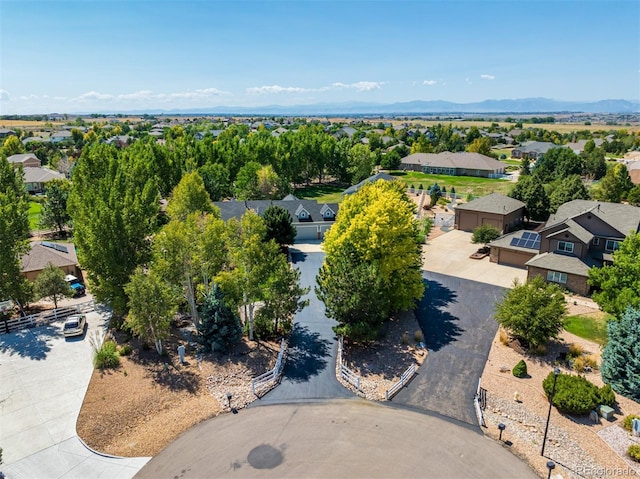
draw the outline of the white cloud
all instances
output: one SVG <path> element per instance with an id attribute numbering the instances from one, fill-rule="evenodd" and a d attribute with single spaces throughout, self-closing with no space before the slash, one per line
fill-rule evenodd
<path id="1" fill-rule="evenodd" d="M 348 84 L 340 82 L 335 82 L 330 85 L 317 88 L 311 88 L 288 86 L 273 85 L 269 86 L 251 87 L 246 89 L 247 94 L 264 94 L 295 93 L 320 92 L 324 92 L 332 90 L 353 89 L 360 91 L 370 91 L 376 89 L 380 89 L 384 82 L 361 81 L 354 83 Z"/>
<path id="2" fill-rule="evenodd" d="M 379 82 L 362 81 L 350 84 L 346 84 L 339 82 L 334 83 L 331 85 L 332 89 L 355 89 L 359 91 L 370 91 L 376 89 L 380 89 L 384 82 Z"/>
<path id="3" fill-rule="evenodd" d="M 10 101 L 10 97 L 9 93 L 5 90 L 4 89 L 0 89 L 0 101 Z"/>
<path id="4" fill-rule="evenodd" d="M 435 80 L 424 80 L 423 83 L 424 85 L 431 86 L 437 84 L 437 81 Z"/>
<path id="5" fill-rule="evenodd" d="M 480 78 L 487 80 L 494 80 L 495 78 L 495 76 L 494 75 L 486 74 L 482 74 L 481 73 Z"/>
<path id="6" fill-rule="evenodd" d="M 276 94 L 283 93 L 297 93 L 314 91 L 318 91 L 320 90 L 309 89 L 298 87 L 285 87 L 277 85 L 270 85 L 272 86 L 251 87 L 246 89 L 247 93 L 252 94 L 267 94 L 272 93 Z"/>
<path id="7" fill-rule="evenodd" d="M 100 93 L 95 91 L 86 92 L 70 100 L 76 102 L 101 101 L 116 102 L 139 101 L 169 101 L 177 99 L 184 99 L 188 100 L 203 99 L 227 94 L 226 92 L 213 88 L 207 88 L 203 89 L 198 89 L 184 92 L 162 93 L 155 93 L 150 90 L 141 90 L 136 92 L 113 95 Z"/>

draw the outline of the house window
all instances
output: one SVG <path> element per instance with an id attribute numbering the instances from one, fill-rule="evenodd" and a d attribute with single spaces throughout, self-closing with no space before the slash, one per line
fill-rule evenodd
<path id="1" fill-rule="evenodd" d="M 619 249 L 620 243 L 619 241 L 613 240 L 607 240 L 605 246 L 605 250 L 608 251 L 615 251 Z"/>
<path id="2" fill-rule="evenodd" d="M 559 283 L 562 284 L 566 284 L 567 280 L 567 275 L 568 274 L 554 271 L 548 271 L 547 276 L 547 280 L 553 282 Z"/>
<path id="3" fill-rule="evenodd" d="M 560 241 L 558 243 L 557 249 L 560 251 L 569 253 L 573 253 L 574 249 L 574 245 L 572 242 Z"/>
<path id="4" fill-rule="evenodd" d="M 596 237 L 593 240 L 593 244 L 594 246 L 598 246 L 600 243 L 600 238 Z"/>

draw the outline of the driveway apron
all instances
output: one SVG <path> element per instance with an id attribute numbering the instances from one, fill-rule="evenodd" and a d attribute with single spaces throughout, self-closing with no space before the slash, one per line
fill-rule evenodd
<path id="1" fill-rule="evenodd" d="M 261 400 L 251 403 L 255 406 L 297 401 L 324 399 L 355 398 L 356 396 L 339 383 L 336 378 L 337 339 L 332 329 L 336 322 L 326 317 L 324 304 L 318 299 L 314 291 L 315 279 L 324 259 L 324 252 L 304 252 L 291 248 L 293 264 L 301 271 L 301 286 L 311 288 L 306 297 L 310 304 L 295 316 L 294 327 L 289 343 L 289 347 L 280 385 L 268 393 Z"/>
<path id="2" fill-rule="evenodd" d="M 421 328 L 424 333 L 428 356 L 411 383 L 393 399 L 394 403 L 407 405 L 420 409 L 430 411 L 473 425 L 478 425 L 473 406 L 473 398 L 498 327 L 493 317 L 494 304 L 502 297 L 504 289 L 500 287 L 426 271 L 423 275 L 427 289 L 416 313 Z"/>

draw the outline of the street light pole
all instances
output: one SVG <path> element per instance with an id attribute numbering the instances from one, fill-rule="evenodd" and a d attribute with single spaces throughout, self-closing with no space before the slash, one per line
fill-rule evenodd
<path id="1" fill-rule="evenodd" d="M 545 430 L 542 447 L 541 452 L 541 456 L 544 456 L 544 452 L 545 448 L 549 425 L 551 411 L 555 394 L 557 377 L 560 373 L 559 368 L 554 368 L 554 380 L 551 395 L 549 401 L 549 407 Z"/>

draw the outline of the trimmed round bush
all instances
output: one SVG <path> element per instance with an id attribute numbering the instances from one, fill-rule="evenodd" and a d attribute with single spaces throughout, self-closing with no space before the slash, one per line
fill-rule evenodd
<path id="1" fill-rule="evenodd" d="M 640 462 L 640 444 L 634 444 L 628 447 L 628 453 L 634 461 L 639 462 Z"/>
<path id="2" fill-rule="evenodd" d="M 513 375 L 518 378 L 524 378 L 528 376 L 527 368 L 526 364 L 524 360 L 520 360 L 514 367 L 512 371 Z"/>
<path id="3" fill-rule="evenodd" d="M 558 374 L 555 395 L 553 399 L 553 404 L 560 411 L 564 413 L 578 415 L 587 415 L 599 405 L 603 404 L 609 406 L 615 405 L 615 395 L 611 396 L 611 388 L 607 385 L 602 388 L 599 388 L 584 377 L 564 374 Z M 543 381 L 543 388 L 549 400 L 553 389 L 554 375 L 552 371 Z"/>

